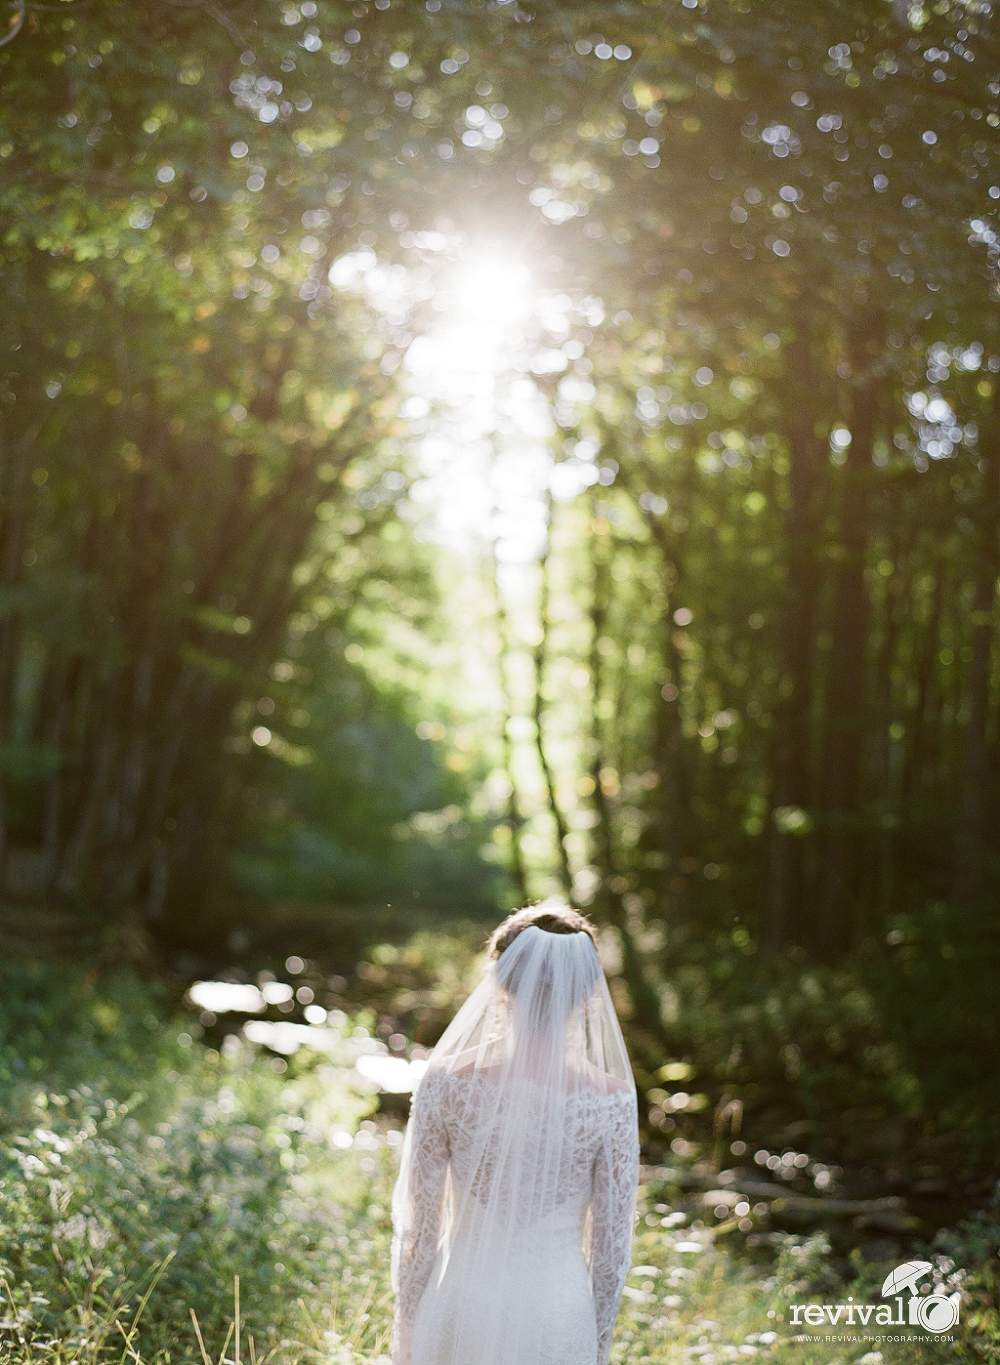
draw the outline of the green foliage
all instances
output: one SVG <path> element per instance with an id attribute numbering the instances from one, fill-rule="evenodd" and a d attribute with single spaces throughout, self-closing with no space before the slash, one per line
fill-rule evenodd
<path id="1" fill-rule="evenodd" d="M 421 930 L 399 942 L 374 942 L 358 966 L 358 977 L 352 988 L 352 997 L 374 1012 L 377 1018 L 422 1047 L 432 1047 L 481 977 L 486 934 L 482 925 L 458 923 L 447 930 Z"/>
<path id="2" fill-rule="evenodd" d="M 987 925 L 980 916 L 968 915 L 939 900 L 900 918 L 890 932 L 887 954 L 874 956 L 864 972 L 905 1069 L 917 1078 L 926 1109 L 942 1130 L 962 1131 L 978 1151 L 989 1152 L 996 1123 L 995 1089 L 990 1078 L 990 1063 L 1000 1026 L 992 985 L 996 972 L 996 945 Z"/>
<path id="3" fill-rule="evenodd" d="M 997 624 L 1000 541 L 996 35 L 982 4 L 899 5 L 870 0 L 489 6 L 237 6 L 221 23 L 200 6 L 152 5 L 143 26 L 120 0 L 37 14 L 0 52 L 4 312 L 0 321 L 0 874 L 11 898 L 76 906 L 98 924 L 138 924 L 176 964 L 296 950 L 363 964 L 363 987 L 386 1016 L 433 1035 L 467 972 L 435 985 L 442 939 L 399 946 L 406 929 L 556 890 L 591 908 L 622 957 L 614 986 L 650 1093 L 671 1084 L 663 1066 L 690 1066 L 691 1101 L 649 1134 L 720 1145 L 740 1113 L 775 1143 L 792 1130 L 845 1152 L 953 1132 L 981 1159 L 997 1120 L 994 902 L 1000 873 Z M 448 299 L 444 274 L 486 225 L 493 244 L 522 242 L 542 301 L 510 367 L 552 418 L 545 554 L 516 581 L 491 544 L 466 577 L 497 596 L 454 620 L 456 563 L 421 537 L 418 446 L 441 415 L 408 416 L 404 355 Z M 495 662 L 495 692 L 468 701 L 434 649 L 443 640 Z M 26 1002 L 25 1067 L 44 1067 L 43 1018 Z M 93 1005 L 92 1030 L 124 1008 L 113 994 Z M 500 415 L 489 441 L 517 444 Z"/>
<path id="4" fill-rule="evenodd" d="M 111 1093 L 123 1101 L 145 1090 L 147 1074 L 169 1069 L 178 1056 L 163 1028 L 170 1006 L 170 996 L 162 985 L 144 983 L 130 970 L 101 969 L 95 962 L 54 970 L 46 964 L 24 960 L 6 964 L 2 974 L 2 1009 L 0 1013 L 0 1080 L 3 1084 L 5 1123 L 14 1126 L 25 1122 L 19 1106 L 30 1099 L 37 1084 L 66 1088 L 81 1079 L 107 1089 L 113 1076 L 119 1078 Z"/>
<path id="5" fill-rule="evenodd" d="M 389 375 L 410 335 L 347 290 L 335 297 L 328 269 L 387 207 L 369 157 L 368 62 L 338 43 L 333 64 L 310 37 L 289 47 L 291 11 L 262 13 L 252 23 L 254 50 L 232 46 L 238 28 L 190 11 L 156 9 L 138 29 L 127 5 L 98 11 L 44 17 L 0 51 L 6 95 L 0 114 L 5 230 L 2 245 L 4 384 L 0 446 L 3 474 L 2 662 L 0 684 L 0 872 L 12 842 L 32 864 L 12 893 L 69 900 L 113 921 L 141 915 L 166 947 L 220 936 L 233 846 L 243 830 L 240 714 L 274 662 L 318 621 L 366 603 L 369 633 L 395 608 L 390 584 L 408 578 L 419 597 L 428 581 L 400 521 L 385 529 L 403 487 Z M 357 897 L 364 855 L 349 848 L 332 894 Z M 301 762 L 303 746 L 278 733 L 267 747 L 285 763 Z M 390 804 L 397 823 L 419 808 L 422 789 Z M 330 877 L 305 872 L 310 888 L 331 895 Z M 413 36 L 397 35 L 414 53 L 404 88 L 419 70 Z M 384 812 L 362 825 L 387 837 Z M 365 588 L 351 564 L 363 544 Z"/>
<path id="6" fill-rule="evenodd" d="M 854 973 L 785 963 L 770 972 L 732 958 L 721 944 L 712 966 L 684 965 L 671 974 L 662 999 L 670 1055 L 686 1060 L 693 1070 L 667 1089 L 706 1093 L 716 1114 L 734 1101 L 722 1132 L 734 1138 L 744 1125 L 748 1134 L 768 1140 L 779 1148 L 790 1141 L 817 1152 L 834 1152 L 855 1160 L 879 1131 L 887 1138 L 893 1127 L 924 1113 L 928 1100 L 892 1038 L 877 998 Z M 689 1106 L 659 1124 L 666 1143 L 674 1133 L 689 1137 L 704 1135 L 706 1117 Z M 653 1076 L 662 1054 L 650 1049 L 641 1076 L 648 1088 L 663 1084 Z"/>
<path id="7" fill-rule="evenodd" d="M 7 1090 L 7 1129 L 0 1147 L 0 1269 L 3 1285 L 3 1359 L 13 1362 L 194 1362 L 201 1358 L 190 1310 L 212 1357 L 233 1358 L 234 1281 L 239 1278 L 240 1359 L 315 1362 L 334 1359 L 341 1365 L 384 1359 L 392 1303 L 388 1280 L 389 1197 L 400 1133 L 368 1118 L 373 1100 L 349 1068 L 296 1056 L 289 1071 L 276 1072 L 264 1054 L 230 1044 L 223 1052 L 176 1040 L 184 1020 L 170 1015 L 158 993 L 123 974 L 82 985 L 78 976 L 50 971 L 11 1008 L 5 992 L 5 1037 L 16 1038 L 29 1022 L 28 996 L 52 1023 L 42 1073 Z M 821 1341 L 790 1341 L 788 1303 L 877 1297 L 881 1267 L 838 1260 L 824 1235 L 758 1234 L 741 1247 L 723 1230 L 706 1227 L 699 1207 L 651 1173 L 642 1190 L 634 1256 L 612 1356 L 617 1365 L 674 1365 L 711 1350 L 718 1358 L 784 1359 L 794 1344 L 796 1361 L 827 1365 L 830 1347 Z M 942 1276 L 963 1272 L 963 1318 L 956 1345 L 839 1342 L 838 1358 L 857 1362 L 876 1347 L 887 1365 L 943 1359 L 988 1359 L 995 1348 L 995 1220 L 989 1211 L 946 1235 L 929 1251 Z M 380 964 L 414 985 L 443 947 L 426 935 L 404 948 L 378 950 Z M 159 1017 L 159 1028 L 136 1040 L 133 1020 Z"/>
<path id="8" fill-rule="evenodd" d="M 704 26 L 681 14 L 644 47 L 641 70 L 613 102 L 598 80 L 573 88 L 593 64 L 594 34 L 550 54 L 575 124 L 562 127 L 533 200 L 559 227 L 573 270 L 585 261 L 600 285 L 605 321 L 594 329 L 581 290 L 567 319 L 586 352 L 586 381 L 566 375 L 554 406 L 569 470 L 579 479 L 596 453 L 606 491 L 591 502 L 592 529 L 576 518 L 569 550 L 575 581 L 587 580 L 606 645 L 595 738 L 623 796 L 612 793 L 610 852 L 619 878 L 657 902 L 657 913 L 701 925 L 733 901 L 720 884 L 731 875 L 754 932 L 775 950 L 787 942 L 838 955 L 929 885 L 981 903 L 992 858 L 985 767 L 995 763 L 996 738 L 974 698 L 992 696 L 997 538 L 992 359 L 996 338 L 985 237 L 993 211 L 974 159 L 993 165 L 996 96 L 979 59 L 995 49 L 970 8 L 940 8 L 922 30 L 887 5 L 774 6 L 748 20 L 737 7 L 714 6 Z M 943 445 L 925 414 L 953 414 Z M 587 561 L 603 561 L 615 584 L 602 590 Z M 688 879 L 705 867 L 721 880 L 717 889 Z M 927 596 L 943 589 L 952 605 L 942 617 Z M 946 74 L 934 65 L 947 49 L 961 61 Z M 957 628 L 973 595 L 983 612 Z M 657 782 L 637 790 L 644 767 Z"/>
<path id="9" fill-rule="evenodd" d="M 438 744 L 416 733 L 423 721 L 416 698 L 426 686 L 426 666 L 412 628 L 432 629 L 433 584 L 419 580 L 411 546 L 396 552 L 401 563 L 393 567 L 381 540 L 365 546 L 358 536 L 354 563 L 340 555 L 338 597 L 308 599 L 284 658 L 272 665 L 266 696 L 238 714 L 245 732 L 266 720 L 271 738 L 247 765 L 244 791 L 249 810 L 248 838 L 236 858 L 236 883 L 260 902 L 306 902 L 385 907 L 388 902 L 424 900 L 430 914 L 489 914 L 498 877 L 480 859 L 477 851 L 489 832 L 484 820 L 469 820 L 469 783 L 479 775 L 451 770 Z M 406 625 L 404 638 L 392 638 L 400 623 Z"/>
<path id="10" fill-rule="evenodd" d="M 997 1266 L 1000 1255 L 1000 1200 L 995 1193 L 990 1205 L 976 1216 L 941 1234 L 937 1240 L 944 1251 L 956 1264 L 970 1268 L 962 1286 L 967 1305 L 965 1309 L 964 1358 L 991 1361 L 1000 1358 L 1000 1302 Z"/>
<path id="11" fill-rule="evenodd" d="M 148 989 L 126 976 L 88 993 L 70 973 L 66 982 L 33 983 L 36 1001 L 60 1009 L 70 1046 L 57 1047 L 32 1079 L 15 1090 L 15 1127 L 4 1137 L 0 1191 L 3 1208 L 0 1266 L 8 1300 L 6 1327 L 10 1343 L 30 1341 L 38 1351 L 96 1361 L 122 1348 L 115 1320 L 127 1326 L 139 1317 L 131 1347 L 148 1359 L 195 1359 L 198 1351 L 188 1312 L 194 1308 L 204 1335 L 217 1352 L 231 1314 L 234 1277 L 240 1278 L 244 1333 L 253 1333 L 259 1357 L 273 1349 L 297 1359 L 323 1348 L 321 1320 L 336 1299 L 339 1316 L 374 1346 L 381 1326 L 353 1321 L 371 1295 L 371 1263 L 386 1252 L 386 1214 L 371 1205 L 371 1186 L 384 1179 L 391 1153 L 370 1122 L 371 1096 L 350 1068 L 310 1064 L 281 1076 L 250 1050 L 229 1047 L 225 1056 L 178 1037 L 161 1016 L 144 1043 L 114 1010 L 128 1005 L 154 1019 L 162 1004 Z M 12 1037 L 19 1038 L 25 1023 L 24 1006 L 11 1010 L 5 1021 Z M 338 1134 L 347 1147 L 363 1121 L 354 1151 L 333 1142 Z M 300 1301 L 305 1297 L 317 1320 L 311 1325 Z M 70 987 L 60 1008 L 58 985 Z"/>

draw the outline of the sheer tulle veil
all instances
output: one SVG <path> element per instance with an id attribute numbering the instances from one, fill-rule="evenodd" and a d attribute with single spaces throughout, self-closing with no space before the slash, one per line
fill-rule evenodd
<path id="1" fill-rule="evenodd" d="M 562 1235 L 568 1209 L 582 1207 L 583 1248 L 575 1253 L 585 1274 L 589 1266 L 593 1303 L 612 1294 L 615 1310 L 627 1266 L 632 1207 L 607 1216 L 628 1221 L 613 1255 L 626 1264 L 597 1272 L 603 1249 L 594 1243 L 615 1233 L 600 1221 L 599 1195 L 624 1179 L 634 1193 L 634 1172 L 620 1170 L 623 1148 L 608 1114 L 613 1108 L 635 1132 L 635 1088 L 622 1034 L 594 942 L 586 932 L 556 933 L 532 926 L 522 930 L 492 964 L 435 1047 L 414 1100 L 414 1114 L 407 1129 L 393 1202 L 393 1283 L 398 1292 L 412 1265 L 428 1203 L 423 1193 L 431 1163 L 420 1147 L 443 1105 L 460 1114 L 461 1133 L 440 1184 L 433 1264 L 416 1275 L 441 1284 L 451 1258 L 460 1259 L 465 1321 L 454 1321 L 428 1358 L 445 1365 L 465 1365 L 471 1349 L 476 1360 L 533 1364 L 549 1359 L 544 1334 L 523 1301 L 532 1291 L 523 1268 L 546 1244 L 554 1256 L 573 1243 Z M 478 1285 L 516 1300 L 487 1313 L 468 1287 Z M 404 1312 L 403 1332 L 397 1327 L 395 1360 L 411 1359 Z M 626 1161 L 634 1161 L 634 1137 L 628 1137 Z M 607 1352 L 603 1342 L 590 1359 Z M 448 1097 L 460 1091 L 461 1104 Z"/>

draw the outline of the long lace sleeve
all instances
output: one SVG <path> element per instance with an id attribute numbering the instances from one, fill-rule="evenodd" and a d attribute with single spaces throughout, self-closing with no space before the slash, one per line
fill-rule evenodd
<path id="1" fill-rule="evenodd" d="M 639 1152 L 635 1096 L 624 1091 L 610 1097 L 608 1121 L 610 1132 L 595 1164 L 591 1208 L 591 1284 L 595 1303 L 598 1337 L 597 1365 L 607 1365 L 620 1299 L 630 1265 Z"/>
<path id="2" fill-rule="evenodd" d="M 440 1240 L 444 1197 L 449 1158 L 448 1138 L 441 1111 L 440 1077 L 432 1072 L 427 1075 L 416 1093 L 405 1143 L 400 1175 L 393 1201 L 394 1242 L 393 1249 L 393 1285 L 396 1292 L 393 1328 L 392 1357 L 394 1365 L 410 1365 L 413 1329 L 417 1308 L 429 1278 Z"/>

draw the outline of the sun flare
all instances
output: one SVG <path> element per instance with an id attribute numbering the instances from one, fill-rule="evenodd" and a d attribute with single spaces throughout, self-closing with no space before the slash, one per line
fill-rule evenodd
<path id="1" fill-rule="evenodd" d="M 531 270 L 524 263 L 511 259 L 482 257 L 461 265 L 456 272 L 452 289 L 456 314 L 464 321 L 480 323 L 486 327 L 524 323 L 532 311 L 533 303 Z"/>
<path id="2" fill-rule="evenodd" d="M 417 412 L 434 412 L 429 424 L 411 425 L 423 474 L 423 493 L 434 507 L 438 534 L 444 541 L 469 548 L 492 541 L 499 559 L 530 562 L 542 539 L 540 498 L 549 478 L 550 455 L 545 447 L 550 425 L 546 405 L 526 368 L 527 339 L 539 314 L 541 296 L 526 262 L 482 247 L 471 251 L 443 273 L 436 302 L 437 322 L 411 347 L 407 362 Z"/>

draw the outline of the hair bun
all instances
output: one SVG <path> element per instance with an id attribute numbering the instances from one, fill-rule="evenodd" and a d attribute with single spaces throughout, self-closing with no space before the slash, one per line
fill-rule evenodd
<path id="1" fill-rule="evenodd" d="M 596 946 L 597 940 L 595 926 L 584 914 L 568 905 L 544 904 L 523 908 L 514 912 L 501 923 L 490 937 L 488 947 L 490 957 L 497 958 L 505 951 L 521 932 L 530 927 L 538 928 L 544 932 L 560 935 L 585 934 Z"/>

